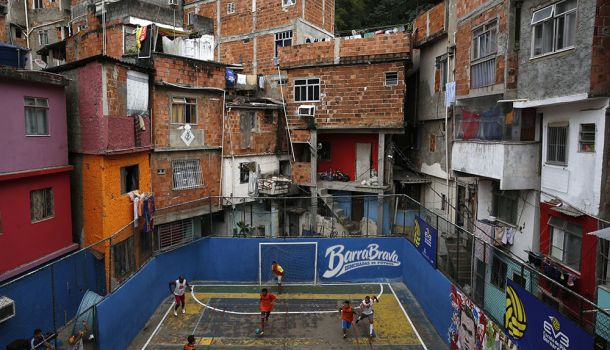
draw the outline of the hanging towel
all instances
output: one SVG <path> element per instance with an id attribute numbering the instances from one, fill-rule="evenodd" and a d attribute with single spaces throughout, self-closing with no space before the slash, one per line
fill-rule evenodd
<path id="1" fill-rule="evenodd" d="M 506 233 L 505 235 L 507 242 L 508 245 L 512 245 L 514 244 L 514 240 L 515 232 L 516 231 L 513 227 L 509 227 L 506 229 Z"/>
<path id="2" fill-rule="evenodd" d="M 145 125 L 144 119 L 143 119 L 142 115 L 139 115 L 138 118 L 139 127 L 141 131 L 145 131 L 146 130 Z"/>
<path id="3" fill-rule="evenodd" d="M 237 84 L 244 85 L 246 85 L 246 75 L 242 74 L 237 74 Z"/>
<path id="4" fill-rule="evenodd" d="M 246 81 L 248 86 L 256 86 L 257 84 L 257 77 L 256 75 L 252 75 L 248 74 L 250 75 L 246 75 Z"/>
<path id="5" fill-rule="evenodd" d="M 260 89 L 264 89 L 265 78 L 262 76 L 258 78 L 258 84 Z"/>
<path id="6" fill-rule="evenodd" d="M 138 219 L 139 217 L 138 215 L 139 199 L 140 201 L 139 197 L 135 197 L 133 201 L 133 205 L 134 221 L 134 225 L 133 223 L 134 228 L 137 228 L 138 226 Z"/>
<path id="7" fill-rule="evenodd" d="M 495 244 L 498 245 L 503 241 L 504 236 L 505 228 L 501 226 L 496 226 L 495 229 Z"/>

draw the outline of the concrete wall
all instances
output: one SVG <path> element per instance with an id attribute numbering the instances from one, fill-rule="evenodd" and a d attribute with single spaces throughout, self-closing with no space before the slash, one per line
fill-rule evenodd
<path id="1" fill-rule="evenodd" d="M 608 108 L 608 99 L 594 100 L 548 107 L 538 109 L 543 115 L 542 169 L 541 186 L 542 190 L 560 198 L 594 216 L 599 213 L 602 187 L 602 175 L 605 171 L 604 164 L 604 153 L 606 138 L 606 108 Z M 546 164 L 547 152 L 548 123 L 568 122 L 567 166 L 561 166 Z M 595 152 L 580 152 L 578 142 L 581 123 L 596 123 L 596 129 Z"/>
<path id="2" fill-rule="evenodd" d="M 37 83 L 22 82 L 3 79 L 0 83 L 0 103 L 4 112 L 2 119 L 2 128 L 0 128 L 0 149 L 6 150 L 0 154 L 0 173 L 12 172 L 66 165 L 68 164 L 68 147 L 66 119 L 66 110 L 65 95 L 63 86 L 56 86 Z M 26 97 L 48 98 L 47 121 L 49 136 L 26 136 L 24 106 L 24 99 Z"/>
<path id="3" fill-rule="evenodd" d="M 594 1 L 582 1 L 578 3 L 574 44 L 575 48 L 560 53 L 552 54 L 537 58 L 532 58 L 532 28 L 531 24 L 532 12 L 550 3 L 540 0 L 525 0 L 521 12 L 522 19 L 520 30 L 521 40 L 519 54 L 519 65 L 518 94 L 519 98 L 526 98 L 530 100 L 538 100 L 553 97 L 588 93 L 590 85 L 592 50 L 592 41 L 596 7 Z M 566 71 L 565 67 L 573 67 Z"/>
<path id="4" fill-rule="evenodd" d="M 244 163 L 255 162 L 260 167 L 261 175 L 268 174 L 279 174 L 279 157 L 274 155 L 256 155 L 252 156 L 241 156 L 233 158 L 227 157 L 223 158 L 223 166 L 222 197 L 248 197 L 248 183 L 240 183 L 240 164 Z"/>
<path id="5" fill-rule="evenodd" d="M 447 53 L 447 44 L 445 40 L 439 38 L 439 40 L 423 47 L 420 50 L 419 77 L 417 99 L 417 116 L 418 120 L 444 119 L 445 115 L 445 108 L 444 101 L 445 94 L 438 83 L 440 80 L 440 72 L 436 66 L 436 58 Z M 448 77 L 448 82 L 451 75 L 447 73 Z"/>

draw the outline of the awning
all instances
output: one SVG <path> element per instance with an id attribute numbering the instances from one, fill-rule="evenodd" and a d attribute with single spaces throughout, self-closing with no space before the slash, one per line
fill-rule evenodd
<path id="1" fill-rule="evenodd" d="M 602 229 L 595 231 L 593 231 L 586 234 L 596 236 L 602 239 L 605 239 L 610 240 L 610 227 Z"/>
<path id="2" fill-rule="evenodd" d="M 431 180 L 413 171 L 402 168 L 396 165 L 393 170 L 393 176 L 394 180 L 402 184 L 418 184 L 431 183 Z"/>

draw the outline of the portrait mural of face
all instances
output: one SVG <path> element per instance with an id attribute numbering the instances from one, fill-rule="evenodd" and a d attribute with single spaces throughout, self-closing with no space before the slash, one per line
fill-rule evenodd
<path id="1" fill-rule="evenodd" d="M 486 314 L 481 310 L 465 295 L 454 286 L 452 286 L 450 295 L 452 306 L 452 318 L 448 333 L 451 350 L 487 350 L 516 349 L 505 334 L 502 328 L 498 326 L 488 318 Z"/>

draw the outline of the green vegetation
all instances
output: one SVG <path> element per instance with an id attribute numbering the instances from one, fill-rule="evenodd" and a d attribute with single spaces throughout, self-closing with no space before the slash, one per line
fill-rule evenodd
<path id="1" fill-rule="evenodd" d="M 417 14 L 428 9 L 440 1 L 436 0 L 337 0 L 336 5 L 336 19 L 335 24 L 337 33 L 355 29 L 374 28 L 379 27 L 411 23 Z"/>

